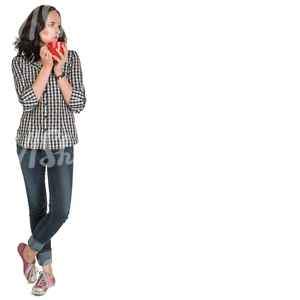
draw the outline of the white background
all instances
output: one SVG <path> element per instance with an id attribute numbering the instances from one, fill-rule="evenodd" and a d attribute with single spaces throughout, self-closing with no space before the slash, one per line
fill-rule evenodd
<path id="1" fill-rule="evenodd" d="M 71 299 L 76 296 L 82 299 L 129 299 L 133 300 L 160 299 L 240 299 L 299 299 L 300 265 L 299 182 L 300 178 L 299 57 L 299 1 L 179 1 L 153 0 L 149 1 L 91 1 L 73 2 L 53 1 L 49 3 L 60 11 L 68 39 L 68 49 L 76 50 L 81 59 L 87 100 L 86 108 L 75 118 L 80 142 L 75 147 L 73 199 L 69 219 L 53 239 L 53 269 L 58 284 L 45 295 L 50 299 Z M 31 11 L 43 3 L 36 1 L 9 1 L 1 14 L 1 133 L 1 246 L 0 299 L 32 298 L 31 285 L 26 283 L 17 249 L 18 242 L 26 242 L 30 234 L 28 210 L 25 187 L 16 152 L 15 136 L 23 110 L 16 97 L 11 69 L 11 60 L 16 54 L 12 45 L 20 26 Z"/>

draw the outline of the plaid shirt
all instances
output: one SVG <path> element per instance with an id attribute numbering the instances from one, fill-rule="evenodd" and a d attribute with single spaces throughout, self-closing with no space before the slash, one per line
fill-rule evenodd
<path id="1" fill-rule="evenodd" d="M 83 83 L 81 66 L 78 54 L 74 51 L 70 50 L 66 61 L 63 68 L 66 77 L 73 89 L 69 105 L 65 101 L 53 71 L 50 75 L 44 91 L 39 101 L 37 99 L 32 88 L 32 84 L 34 83 L 41 69 L 37 62 L 34 61 L 34 54 L 28 61 L 23 57 L 14 57 L 12 61 L 12 70 L 17 94 L 19 101 L 23 107 L 23 112 L 17 132 L 16 141 L 22 148 L 35 149 L 61 149 L 66 147 L 70 147 L 78 143 L 78 138 L 75 123 L 74 113 L 79 113 L 84 109 L 86 101 L 85 94 L 85 89 Z"/>

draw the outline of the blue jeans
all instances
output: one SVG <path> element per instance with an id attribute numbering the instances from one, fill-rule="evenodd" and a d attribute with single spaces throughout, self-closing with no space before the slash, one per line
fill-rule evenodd
<path id="1" fill-rule="evenodd" d="M 74 151 L 73 146 L 62 149 L 53 150 L 27 149 L 22 147 L 17 144 L 17 151 L 24 179 L 29 207 L 30 225 L 32 234 L 28 241 L 28 246 L 34 251 L 38 251 L 37 260 L 42 267 L 52 263 L 52 256 L 51 239 L 57 232 L 67 219 L 69 214 L 71 202 L 73 174 L 73 165 Z M 47 211 L 47 200 L 45 180 L 45 174 L 47 168 L 49 192 L 50 196 L 48 214 Z"/>

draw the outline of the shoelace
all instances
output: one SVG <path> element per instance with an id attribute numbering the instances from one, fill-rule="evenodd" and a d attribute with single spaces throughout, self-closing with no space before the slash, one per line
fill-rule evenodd
<path id="1" fill-rule="evenodd" d="M 47 277 L 46 273 L 45 273 L 41 271 L 42 272 L 39 272 L 40 275 L 35 285 L 36 286 L 47 286 Z"/>
<path id="2" fill-rule="evenodd" d="M 34 262 L 33 265 L 32 263 L 28 269 L 27 269 L 26 273 L 27 273 L 29 278 L 34 277 L 32 276 L 37 275 L 33 273 L 38 273 L 39 271 L 40 270 L 36 267 L 35 266 Z"/>

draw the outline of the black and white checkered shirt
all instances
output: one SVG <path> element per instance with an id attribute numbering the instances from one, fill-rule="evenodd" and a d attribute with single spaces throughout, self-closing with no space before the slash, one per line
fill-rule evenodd
<path id="1" fill-rule="evenodd" d="M 78 143 L 78 138 L 75 123 L 74 113 L 79 113 L 84 109 L 86 101 L 81 68 L 80 60 L 78 55 L 75 51 L 69 50 L 67 59 L 62 70 L 73 89 L 69 105 L 65 101 L 53 71 L 50 75 L 44 91 L 39 101 L 37 99 L 32 88 L 32 86 L 36 79 L 41 69 L 37 62 L 34 62 L 34 55 L 28 61 L 23 57 L 14 57 L 12 61 L 12 70 L 17 94 L 19 101 L 23 106 L 23 112 L 17 132 L 16 141 L 20 146 L 30 149 L 61 149 L 66 147 L 70 147 Z"/>

